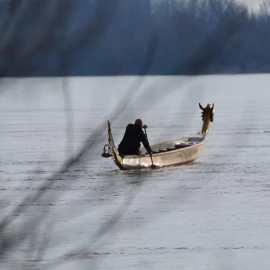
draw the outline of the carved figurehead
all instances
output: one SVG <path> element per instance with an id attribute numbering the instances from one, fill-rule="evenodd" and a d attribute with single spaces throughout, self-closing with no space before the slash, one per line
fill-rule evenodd
<path id="1" fill-rule="evenodd" d="M 206 135 L 209 132 L 210 122 L 213 122 L 214 116 L 214 103 L 212 104 L 209 103 L 204 109 L 200 103 L 199 104 L 200 109 L 201 107 L 202 112 L 202 116 L 203 124 L 201 133 Z"/>

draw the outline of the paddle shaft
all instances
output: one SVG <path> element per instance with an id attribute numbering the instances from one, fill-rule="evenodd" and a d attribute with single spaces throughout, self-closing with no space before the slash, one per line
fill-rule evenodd
<path id="1" fill-rule="evenodd" d="M 149 143 L 147 134 L 146 129 L 145 127 L 144 129 L 146 137 L 146 138 L 148 142 Z M 154 166 L 151 152 L 148 154 L 150 154 L 151 162 L 152 162 L 152 166 Z"/>

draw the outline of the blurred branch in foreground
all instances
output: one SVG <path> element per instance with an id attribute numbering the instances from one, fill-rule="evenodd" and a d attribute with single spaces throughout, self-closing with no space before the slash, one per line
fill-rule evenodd
<path id="1" fill-rule="evenodd" d="M 63 177 L 70 178 L 69 174 L 75 166 L 76 167 L 83 160 L 87 158 L 89 152 L 95 144 L 96 139 L 106 130 L 107 124 L 106 122 L 95 129 L 87 139 L 86 142 L 78 153 L 69 157 L 59 170 L 52 175 L 40 185 L 37 191 L 27 196 L 11 213 L 1 220 L 0 227 L 0 234 L 5 234 L 8 232 L 7 236 L 0 241 L 0 257 L 3 257 L 8 252 L 9 252 L 20 243 L 29 239 L 33 232 L 38 230 L 44 219 L 46 219 L 46 215 L 37 213 L 36 217 L 31 220 L 26 220 L 16 234 L 9 232 L 9 228 L 16 220 L 18 216 L 26 211 L 32 203 L 36 202 L 44 196 L 51 187 L 55 184 L 57 180 Z M 124 204 L 120 206 L 119 210 L 114 213 L 108 223 L 103 225 L 92 238 L 88 241 L 93 244 L 100 239 L 103 235 L 108 233 L 117 223 L 125 212 L 125 210 L 132 202 L 132 195 Z M 112 121 L 118 118 L 132 101 L 132 97 L 134 97 L 139 88 L 143 78 L 138 77 L 138 78 L 123 97 L 113 114 L 107 117 Z M 157 46 L 157 41 L 155 37 L 153 37 L 145 56 L 145 60 L 142 64 L 141 69 L 145 71 L 151 67 Z M 41 245 L 37 251 L 37 257 L 41 257 L 44 253 L 47 246 L 45 241 L 44 245 L 40 244 Z M 63 84 L 63 90 L 66 96 L 65 101 L 66 113 L 69 103 L 69 97 L 66 88 L 67 84 Z M 43 213 L 46 208 L 50 209 L 50 206 L 43 206 Z M 134 190 L 134 196 L 135 196 L 137 188 L 136 186 Z M 57 195 L 53 200 L 58 200 Z M 141 182 L 139 175 L 138 182 Z M 68 133 L 66 137 L 71 137 Z M 67 114 L 67 118 L 71 117 Z M 72 180 L 76 180 L 74 176 Z"/>

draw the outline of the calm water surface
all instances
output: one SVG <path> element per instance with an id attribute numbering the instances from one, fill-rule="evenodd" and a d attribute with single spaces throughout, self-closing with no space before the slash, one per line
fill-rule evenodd
<path id="1" fill-rule="evenodd" d="M 270 237 L 270 186 L 269 182 L 270 136 L 269 75 L 244 76 L 168 77 L 144 77 L 25 79 L 5 79 L 1 81 L 0 104 L 0 175 L 1 179 L 0 200 L 1 269 L 146 269 L 200 270 L 229 269 L 269 269 Z M 120 142 L 127 124 L 140 117 L 148 126 L 148 136 L 151 143 L 187 135 L 201 130 L 201 112 L 198 106 L 199 101 L 204 104 L 215 102 L 215 116 L 203 155 L 193 165 L 154 170 L 123 172 L 118 170 L 112 160 L 100 158 L 103 146 L 107 141 L 106 121 L 110 119 L 116 145 Z"/>

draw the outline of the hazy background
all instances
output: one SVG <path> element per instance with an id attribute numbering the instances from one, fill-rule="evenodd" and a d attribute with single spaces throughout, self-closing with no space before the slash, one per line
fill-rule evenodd
<path id="1" fill-rule="evenodd" d="M 238 0 L 239 3 L 242 3 L 246 5 L 252 10 L 257 11 L 259 9 L 260 5 L 262 2 L 262 0 Z"/>
<path id="2" fill-rule="evenodd" d="M 268 33 L 270 25 L 269 18 L 270 5 L 268 0 L 259 3 L 255 1 L 259 6 L 256 12 L 252 12 L 247 3 L 231 0 L 192 0 L 188 1 L 180 0 L 145 0 L 129 1 L 119 0 L 102 2 L 95 0 L 62 0 L 56 1 L 46 0 L 0 1 L 0 27 L 1 31 L 0 40 L 0 75 L 9 77 L 20 76 L 88 76 L 111 75 L 178 75 L 182 74 L 195 75 L 202 74 L 247 73 L 270 72 L 270 61 L 268 50 L 270 42 Z M 142 63 L 152 61 L 147 67 L 142 67 Z M 145 61 L 146 54 L 149 59 Z"/>

